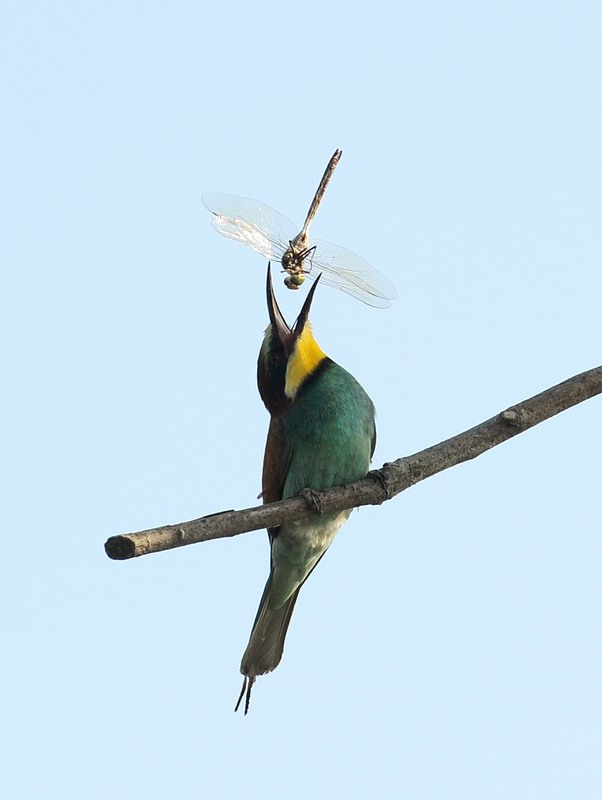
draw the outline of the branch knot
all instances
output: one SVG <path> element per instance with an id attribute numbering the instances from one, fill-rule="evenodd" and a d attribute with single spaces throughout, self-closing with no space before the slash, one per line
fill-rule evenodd
<path id="1" fill-rule="evenodd" d="M 525 410 L 518 407 L 511 407 L 500 413 L 499 418 L 505 423 L 516 428 L 523 428 L 528 426 L 528 414 Z"/>

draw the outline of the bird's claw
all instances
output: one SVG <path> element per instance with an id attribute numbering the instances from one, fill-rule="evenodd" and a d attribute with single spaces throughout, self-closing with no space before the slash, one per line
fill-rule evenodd
<path id="1" fill-rule="evenodd" d="M 316 513 L 320 515 L 322 514 L 322 507 L 321 496 L 319 492 L 312 489 L 307 488 L 301 491 L 301 495 L 306 501 L 312 510 Z"/>
<path id="2" fill-rule="evenodd" d="M 390 500 L 395 494 L 391 483 L 386 473 L 387 463 L 382 467 L 384 468 L 371 470 L 368 474 L 368 476 L 373 478 L 378 481 L 385 493 L 386 500 Z"/>

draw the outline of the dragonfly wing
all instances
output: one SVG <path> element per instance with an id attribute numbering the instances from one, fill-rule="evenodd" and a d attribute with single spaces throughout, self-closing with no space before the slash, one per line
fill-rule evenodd
<path id="1" fill-rule="evenodd" d="M 296 236 L 296 228 L 293 222 L 270 207 L 258 201 L 233 195 L 217 193 L 207 193 L 202 195 L 202 201 L 211 213 L 211 223 L 216 230 L 226 237 L 245 244 L 268 258 L 280 261 L 284 252 L 288 248 L 290 240 Z"/>
<path id="2" fill-rule="evenodd" d="M 322 283 L 339 289 L 355 297 L 372 306 L 384 308 L 391 306 L 390 300 L 397 298 L 397 292 L 388 279 L 365 260 L 351 251 L 329 242 L 315 239 L 312 243 L 316 248 L 311 260 L 311 268 L 308 273 L 309 278 L 315 278 L 322 271 Z"/>

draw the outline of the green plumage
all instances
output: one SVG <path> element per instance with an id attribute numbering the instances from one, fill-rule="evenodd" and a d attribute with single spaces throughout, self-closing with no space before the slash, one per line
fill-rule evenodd
<path id="1" fill-rule="evenodd" d="M 276 449 L 280 452 L 282 465 L 286 464 L 283 486 L 278 500 L 299 495 L 304 489 L 322 490 L 341 484 L 349 483 L 364 477 L 368 469 L 375 442 L 374 407 L 369 397 L 351 374 L 327 358 L 300 390 L 289 410 L 275 419 L 270 427 L 266 457 Z M 270 606 L 275 609 L 280 607 L 303 581 L 330 544 L 336 531 L 349 514 L 338 512 L 283 526 L 277 529 L 272 536 L 272 566 Z"/>
<path id="2" fill-rule="evenodd" d="M 310 346 L 315 344 L 311 332 L 302 339 L 317 281 L 314 285 L 292 330 L 286 324 L 276 304 L 268 271 L 268 305 L 271 323 L 267 330 L 258 360 L 258 384 L 260 393 L 271 415 L 264 460 L 262 490 L 264 503 L 296 496 L 306 489 L 321 490 L 360 479 L 367 473 L 376 441 L 374 405 L 364 390 L 351 374 L 318 351 L 321 357 L 316 367 L 306 376 L 292 398 L 285 394 L 286 369 L 297 348 L 311 337 Z M 240 668 L 245 678 L 239 704 L 246 690 L 245 714 L 248 709 L 251 689 L 256 676 L 274 670 L 281 660 L 286 632 L 300 588 L 326 551 L 349 514 L 347 510 L 286 524 L 268 531 L 271 547 L 271 570 Z"/>
<path id="3" fill-rule="evenodd" d="M 296 495 L 304 488 L 325 489 L 338 484 L 357 480 L 366 474 L 375 443 L 374 406 L 365 391 L 351 374 L 329 359 L 325 359 L 316 372 L 312 374 L 301 388 L 289 410 L 281 417 L 279 434 L 283 440 L 283 448 L 291 457 L 282 494 L 284 498 Z"/>

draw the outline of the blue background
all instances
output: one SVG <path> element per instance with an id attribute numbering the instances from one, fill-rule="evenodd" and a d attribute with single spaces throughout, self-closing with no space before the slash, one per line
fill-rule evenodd
<path id="1" fill-rule="evenodd" d="M 377 405 L 379 438 L 374 466 L 438 442 L 600 361 L 602 273 L 602 64 L 600 3 L 530 2 L 214 3 L 7 3 L 0 15 L 2 114 L 0 157 L 2 416 L 2 638 L 3 796 L 17 798 L 380 798 L 444 799 L 599 798 L 601 794 L 602 688 L 600 486 L 601 399 L 580 405 L 478 458 L 423 483 L 379 508 L 363 508 L 353 516 L 301 594 L 280 668 L 257 683 L 249 717 L 232 714 L 240 683 L 238 667 L 268 570 L 267 536 L 260 532 L 122 563 L 107 560 L 102 545 L 108 536 L 255 504 L 268 419 L 255 388 L 255 359 L 267 321 L 264 297 L 265 259 L 213 232 L 199 196 L 209 190 L 261 199 L 300 224 L 325 165 L 336 146 L 344 154 L 314 225 L 315 234 L 359 253 L 394 281 L 400 296 L 389 311 L 375 310 L 325 286 L 316 296 L 311 320 L 321 348 L 358 377 Z M 305 295 L 278 288 L 283 310 L 292 321 Z"/>

